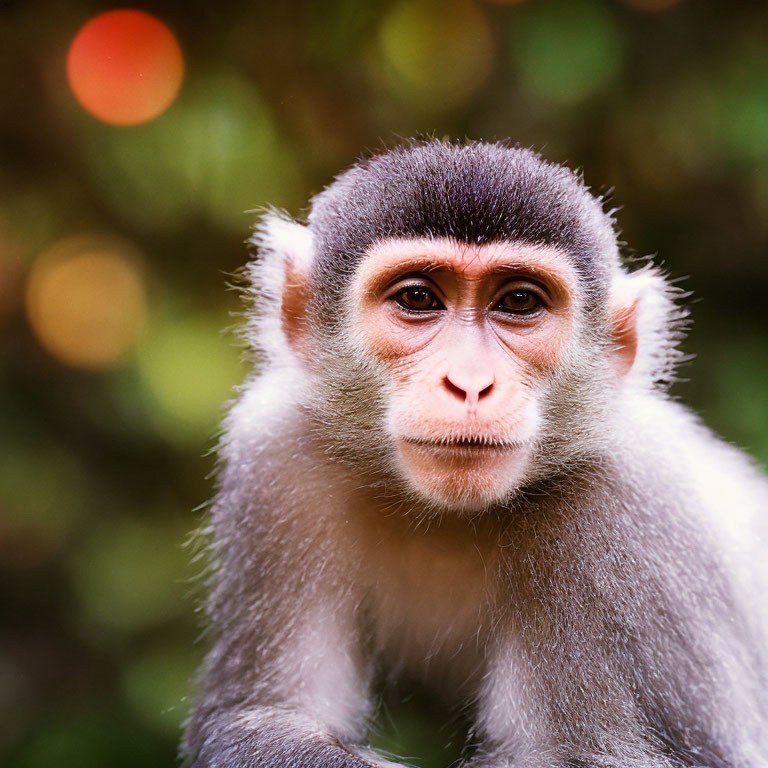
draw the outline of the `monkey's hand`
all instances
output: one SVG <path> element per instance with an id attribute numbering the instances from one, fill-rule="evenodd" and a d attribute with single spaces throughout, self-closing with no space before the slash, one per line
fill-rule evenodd
<path id="1" fill-rule="evenodd" d="M 550 755 L 542 755 L 539 759 L 529 756 L 521 760 L 500 752 L 482 751 L 466 763 L 461 763 L 461 768 L 516 768 L 522 764 L 539 768 L 623 768 L 628 764 L 605 755 L 596 754 L 592 757 L 568 758 L 554 758 Z M 678 768 L 682 763 L 659 754 L 649 755 L 642 762 L 632 761 L 631 768 Z M 702 763 L 690 763 L 690 768 L 710 768 Z"/>
<path id="2" fill-rule="evenodd" d="M 383 760 L 369 751 L 354 747 L 347 747 L 332 735 L 322 732 L 312 720 L 298 713 L 270 708 L 257 708 L 242 711 L 234 715 L 215 718 L 206 730 L 206 735 L 193 757 L 191 768 L 405 768 L 400 765 Z"/>

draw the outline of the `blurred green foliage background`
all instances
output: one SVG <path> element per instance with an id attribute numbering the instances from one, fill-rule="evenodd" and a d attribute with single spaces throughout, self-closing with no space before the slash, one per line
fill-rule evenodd
<path id="1" fill-rule="evenodd" d="M 174 765 L 180 723 L 188 705 L 189 679 L 202 654 L 191 551 L 182 547 L 211 493 L 212 449 L 223 405 L 245 373 L 231 328 L 241 307 L 227 277 L 242 264 L 254 209 L 269 203 L 301 216 L 309 198 L 362 153 L 413 135 L 511 139 L 541 150 L 547 158 L 585 169 L 587 182 L 599 193 L 613 188 L 624 238 L 636 254 L 654 253 L 694 294 L 694 329 L 685 349 L 698 355 L 675 392 L 725 436 L 768 465 L 768 327 L 765 302 L 768 277 L 768 4 L 691 0 L 358 0 L 150 3 L 140 6 L 170 27 L 182 51 L 185 75 L 177 97 L 160 116 L 134 127 L 98 121 L 78 104 L 67 81 L 66 54 L 80 27 L 111 5 L 80 0 L 3 0 L 0 7 L 0 597 L 0 764 L 15 768 Z M 458 746 L 450 728 L 441 730 L 429 702 L 410 699 L 407 690 L 375 729 L 374 742 L 426 766 L 447 765 Z"/>

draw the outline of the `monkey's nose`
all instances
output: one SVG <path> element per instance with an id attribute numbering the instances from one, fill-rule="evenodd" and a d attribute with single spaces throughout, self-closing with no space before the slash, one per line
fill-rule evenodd
<path id="1" fill-rule="evenodd" d="M 462 375 L 457 372 L 452 372 L 445 376 L 443 382 L 444 386 L 449 393 L 471 407 L 476 406 L 480 400 L 486 398 L 491 392 L 494 386 L 494 379 L 492 374 L 472 374 Z"/>

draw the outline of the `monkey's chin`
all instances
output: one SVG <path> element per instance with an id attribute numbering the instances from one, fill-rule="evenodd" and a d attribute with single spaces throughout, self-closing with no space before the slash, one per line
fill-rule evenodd
<path id="1" fill-rule="evenodd" d="M 530 452 L 524 444 L 500 446 L 450 445 L 420 440 L 399 439 L 398 444 L 398 461 L 400 470 L 412 490 L 423 499 L 435 507 L 451 511 L 469 513 L 479 512 L 510 496 L 523 482 L 530 459 Z"/>

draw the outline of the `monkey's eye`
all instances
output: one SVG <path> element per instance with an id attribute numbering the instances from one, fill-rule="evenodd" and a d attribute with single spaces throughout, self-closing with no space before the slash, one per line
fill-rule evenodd
<path id="1" fill-rule="evenodd" d="M 513 314 L 529 314 L 534 312 L 541 307 L 543 303 L 540 297 L 535 292 L 525 289 L 519 288 L 506 293 L 493 308 L 496 310 Z"/>
<path id="2" fill-rule="evenodd" d="M 434 293 L 428 287 L 417 285 L 404 287 L 393 296 L 395 302 L 402 307 L 410 311 L 431 311 L 445 308 Z"/>

